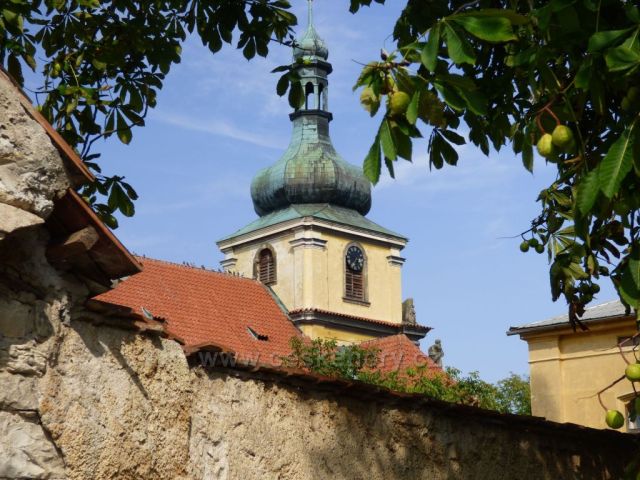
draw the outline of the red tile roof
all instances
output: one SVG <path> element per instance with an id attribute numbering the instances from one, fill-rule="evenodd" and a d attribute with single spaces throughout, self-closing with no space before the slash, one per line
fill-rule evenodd
<path id="1" fill-rule="evenodd" d="M 422 365 L 426 365 L 429 372 L 442 372 L 442 369 L 438 366 L 426 355 L 404 334 L 399 334 L 362 342 L 360 346 L 364 348 L 372 348 L 379 349 L 378 358 L 378 366 L 377 370 L 386 373 L 397 371 L 402 372 L 408 368 L 414 368 Z"/>
<path id="2" fill-rule="evenodd" d="M 289 341 L 293 337 L 302 335 L 279 306 L 267 287 L 255 280 L 212 271 L 145 258 L 137 257 L 138 261 L 143 264 L 143 271 L 121 282 L 112 290 L 97 296 L 91 301 L 95 304 L 129 308 L 139 316 L 142 312 L 142 306 L 156 318 L 164 319 L 167 333 L 183 340 L 187 349 L 209 344 L 220 347 L 223 351 L 235 353 L 237 362 L 250 364 L 281 365 L 280 358 L 290 353 Z M 257 340 L 251 330 L 261 338 Z"/>

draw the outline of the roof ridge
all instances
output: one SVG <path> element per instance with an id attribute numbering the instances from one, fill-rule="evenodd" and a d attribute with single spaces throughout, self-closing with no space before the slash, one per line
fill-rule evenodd
<path id="1" fill-rule="evenodd" d="M 248 281 L 264 286 L 264 285 L 256 279 L 243 276 L 243 275 L 233 273 L 204 267 L 204 265 L 198 266 L 194 264 L 183 263 L 179 263 L 167 260 L 150 257 L 142 255 L 133 255 L 139 262 L 149 261 L 180 268 L 217 275 L 223 276 L 227 278 L 231 278 Z"/>

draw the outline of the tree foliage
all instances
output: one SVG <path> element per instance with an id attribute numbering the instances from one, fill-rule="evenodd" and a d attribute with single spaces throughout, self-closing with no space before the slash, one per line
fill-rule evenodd
<path id="1" fill-rule="evenodd" d="M 528 379 L 513 374 L 494 385 L 481 379 L 478 372 L 472 372 L 464 377 L 459 369 L 448 368 L 443 372 L 435 372 L 424 364 L 398 371 L 382 372 L 378 369 L 378 349 L 361 347 L 357 345 L 339 346 L 332 340 L 315 339 L 310 342 L 294 337 L 291 341 L 292 354 L 283 358 L 283 364 L 288 367 L 304 369 L 321 375 L 349 380 L 356 380 L 384 387 L 394 391 L 422 394 L 439 400 L 476 406 L 501 412 L 527 415 L 531 415 L 530 392 Z"/>
<path id="2" fill-rule="evenodd" d="M 247 59 L 268 55 L 270 41 L 291 43 L 291 26 L 296 25 L 296 17 L 288 11 L 290 5 L 287 0 L 150 0 L 142 1 L 120 0 L 10 0 L 2 2 L 0 10 L 0 61 L 18 82 L 23 83 L 23 67 L 42 71 L 43 84 L 35 91 L 41 112 L 97 175 L 97 182 L 86 187 L 82 193 L 110 226 L 118 226 L 113 214 L 117 209 L 126 216 L 133 216 L 136 191 L 120 176 L 104 176 L 98 161 L 99 154 L 91 150 L 97 140 L 114 136 L 126 144 L 131 143 L 133 127 L 142 126 L 149 108 L 155 107 L 157 94 L 172 66 L 181 60 L 181 46 L 189 34 L 196 34 L 212 53 L 216 53 L 226 44 L 235 43 Z"/>
<path id="3" fill-rule="evenodd" d="M 471 142 L 487 155 L 508 146 L 520 157 L 526 170 L 533 171 L 535 149 L 557 168 L 557 178 L 537 196 L 542 210 L 523 236 L 522 250 L 546 251 L 550 264 L 550 286 L 553 300 L 565 296 L 574 326 L 599 288 L 597 282 L 603 277 L 610 277 L 624 303 L 637 310 L 640 305 L 640 243 L 639 239 L 640 170 L 640 12 L 635 2 L 620 0 L 497 0 L 459 1 L 433 0 L 427 9 L 421 0 L 409 0 L 392 32 L 398 49 L 365 66 L 354 88 L 362 87 L 362 105 L 374 116 L 382 104 L 386 104 L 376 138 L 364 162 L 364 171 L 374 184 L 379 181 L 384 164 L 392 177 L 397 159 L 412 160 L 414 139 L 428 137 L 429 166 L 437 169 L 458 164 L 456 146 Z M 351 1 L 353 12 L 370 0 Z"/>
<path id="4" fill-rule="evenodd" d="M 558 168 L 556 180 L 538 195 L 541 211 L 524 234 L 521 249 L 548 253 L 552 299 L 565 296 L 574 325 L 599 289 L 598 280 L 610 276 L 624 304 L 636 309 L 640 306 L 640 244 L 638 238 L 640 191 L 640 10 L 631 0 L 476 0 L 432 0 L 426 9 L 423 0 L 409 0 L 393 28 L 397 49 L 366 65 L 355 87 L 362 87 L 361 102 L 373 117 L 384 106 L 377 134 L 364 163 L 364 173 L 376 184 L 384 166 L 393 177 L 395 161 L 414 158 L 413 140 L 428 136 L 429 166 L 436 169 L 458 164 L 457 146 L 470 142 L 487 155 L 508 145 L 530 172 L 534 168 L 535 149 Z M 84 196 L 111 226 L 117 226 L 113 211 L 133 216 L 136 192 L 120 175 L 104 176 L 92 147 L 97 139 L 114 136 L 126 144 L 132 140 L 132 127 L 143 125 L 147 110 L 155 106 L 157 93 L 172 65 L 180 61 L 182 42 L 193 32 L 214 53 L 234 41 L 247 59 L 267 55 L 272 40 L 292 45 L 291 26 L 297 24 L 287 0 L 162 0 L 135 2 L 128 0 L 8 0 L 0 8 L 0 60 L 19 82 L 25 65 L 43 72 L 44 84 L 36 91 L 42 112 L 97 174 L 98 182 L 83 189 Z M 295 106 L 301 99 L 301 84 L 290 66 L 282 66 L 276 92 L 289 95 L 289 102 Z M 373 0 L 350 0 L 349 7 L 354 13 Z"/>

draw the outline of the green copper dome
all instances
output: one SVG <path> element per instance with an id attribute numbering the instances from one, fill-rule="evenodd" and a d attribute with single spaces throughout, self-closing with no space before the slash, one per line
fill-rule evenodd
<path id="1" fill-rule="evenodd" d="M 318 34 L 313 25 L 311 2 L 310 1 L 309 10 L 308 27 L 306 31 L 296 42 L 293 52 L 294 60 L 317 57 L 323 60 L 327 60 L 329 54 L 328 49 L 323 39 Z"/>
<path id="2" fill-rule="evenodd" d="M 293 125 L 292 139 L 286 152 L 274 165 L 259 172 L 252 182 L 251 193 L 255 211 L 261 216 L 292 205 L 307 204 L 329 204 L 354 210 L 363 215 L 367 214 L 371 206 L 371 185 L 359 168 L 346 162 L 336 151 L 329 136 L 329 123 L 333 117 L 328 110 L 328 84 L 327 77 L 332 67 L 326 61 L 328 50 L 313 28 L 310 1 L 309 6 L 309 28 L 300 41 L 302 46 L 294 52 L 294 58 L 298 54 L 311 61 L 294 64 L 300 76 L 305 94 L 304 104 L 290 115 Z"/>
<path id="3" fill-rule="evenodd" d="M 369 181 L 365 178 L 360 169 L 348 163 L 335 151 L 328 134 L 328 118 L 317 115 L 300 115 L 294 119 L 294 129 L 292 139 L 288 149 L 278 162 L 258 173 L 251 184 L 251 193 L 255 211 L 261 216 L 294 204 L 325 203 L 353 209 L 365 216 L 371 208 L 371 189 Z"/>

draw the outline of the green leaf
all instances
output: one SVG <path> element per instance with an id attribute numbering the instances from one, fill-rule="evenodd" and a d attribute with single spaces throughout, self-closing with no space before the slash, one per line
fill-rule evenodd
<path id="1" fill-rule="evenodd" d="M 212 53 L 216 53 L 221 49 L 223 45 L 222 40 L 218 31 L 218 30 L 212 28 L 209 33 L 206 37 L 207 43 L 208 41 L 209 48 Z"/>
<path id="2" fill-rule="evenodd" d="M 437 138 L 441 140 L 440 150 L 447 164 L 454 166 L 456 165 L 459 159 L 459 156 L 455 149 L 442 137 L 439 134 Z"/>
<path id="3" fill-rule="evenodd" d="M 487 106 L 488 100 L 481 92 L 477 90 L 472 90 L 456 88 L 456 92 L 463 98 L 469 110 L 478 115 L 484 116 L 488 114 Z"/>
<path id="4" fill-rule="evenodd" d="M 461 98 L 459 94 L 454 90 L 450 88 L 442 83 L 436 82 L 434 84 L 439 93 L 443 96 L 444 101 L 453 109 L 458 111 L 462 111 L 466 106 L 465 100 Z"/>
<path id="5" fill-rule="evenodd" d="M 433 165 L 436 169 L 441 169 L 444 165 L 444 161 L 442 155 L 441 148 L 442 142 L 434 129 L 429 146 L 429 155 L 430 169 Z"/>
<path id="6" fill-rule="evenodd" d="M 578 71 L 575 78 L 575 86 L 580 89 L 587 90 L 589 86 L 591 75 L 592 77 L 592 62 L 590 58 L 582 62 Z"/>
<path id="7" fill-rule="evenodd" d="M 407 121 L 413 125 L 416 123 L 419 113 L 419 109 L 420 103 L 421 93 L 420 89 L 416 89 L 413 95 L 410 103 L 407 109 L 406 115 Z"/>
<path id="8" fill-rule="evenodd" d="M 590 38 L 588 44 L 588 52 L 591 53 L 597 52 L 605 49 L 622 40 L 632 29 L 632 28 L 621 30 L 617 30 L 601 31 L 593 34 Z"/>
<path id="9" fill-rule="evenodd" d="M 262 57 L 266 57 L 268 54 L 268 48 L 267 44 L 263 41 L 257 41 L 256 44 L 257 53 Z"/>
<path id="10" fill-rule="evenodd" d="M 94 68 L 95 68 L 100 71 L 102 71 L 106 69 L 107 68 L 107 64 L 106 62 L 98 61 L 100 60 L 94 58 L 91 62 Z"/>
<path id="11" fill-rule="evenodd" d="M 430 31 L 428 40 L 421 52 L 421 62 L 429 71 L 434 72 L 436 68 L 437 62 L 438 52 L 441 40 L 440 37 L 440 24 L 436 24 Z"/>
<path id="12" fill-rule="evenodd" d="M 632 252 L 626 265 L 621 274 L 621 281 L 619 287 L 619 292 L 624 301 L 633 308 L 640 309 L 640 256 L 637 249 Z"/>
<path id="13" fill-rule="evenodd" d="M 3 18 L 5 19 L 7 23 L 13 27 L 19 32 L 23 32 L 23 17 L 18 13 L 7 9 L 3 9 L 1 13 Z"/>
<path id="14" fill-rule="evenodd" d="M 288 98 L 289 105 L 293 108 L 297 110 L 302 106 L 304 99 L 304 95 L 302 85 L 300 81 L 291 83 Z"/>
<path id="15" fill-rule="evenodd" d="M 533 172 L 534 162 L 533 146 L 532 144 L 531 131 L 528 125 L 523 132 L 522 149 L 522 159 L 523 165 L 528 172 Z"/>
<path id="16" fill-rule="evenodd" d="M 448 55 L 455 64 L 460 65 L 467 63 L 471 65 L 475 65 L 475 57 L 467 41 L 458 34 L 454 28 L 447 23 L 445 23 L 445 33 Z"/>
<path id="17" fill-rule="evenodd" d="M 600 188 L 598 175 L 599 175 L 597 167 L 588 173 L 585 177 L 583 177 L 578 185 L 576 202 L 579 210 L 582 214 L 587 214 L 592 208 L 597 198 Z"/>
<path id="18" fill-rule="evenodd" d="M 618 192 L 620 185 L 633 166 L 633 142 L 634 140 L 633 131 L 635 123 L 623 133 L 610 148 L 598 168 L 598 177 L 601 190 L 609 200 Z"/>
<path id="19" fill-rule="evenodd" d="M 518 39 L 512 29 L 511 23 L 507 18 L 494 16 L 478 16 L 466 15 L 464 16 L 454 16 L 450 18 L 465 29 L 469 33 L 482 40 L 493 43 L 502 43 Z"/>
<path id="20" fill-rule="evenodd" d="M 459 158 L 458 154 L 455 150 L 445 139 L 442 135 L 440 130 L 435 129 L 430 146 L 430 162 L 438 169 L 442 168 L 443 164 L 443 161 L 450 165 L 456 165 Z"/>
<path id="21" fill-rule="evenodd" d="M 243 50 L 243 54 L 246 59 L 248 60 L 252 59 L 255 55 L 256 51 L 256 47 L 255 40 L 253 39 L 249 39 Z"/>
<path id="22" fill-rule="evenodd" d="M 473 90 L 477 90 L 477 86 L 474 81 L 470 78 L 458 74 L 440 73 L 436 76 L 436 81 L 441 83 L 443 82 L 447 84 L 453 88 Z"/>
<path id="23" fill-rule="evenodd" d="M 286 92 L 289 87 L 289 79 L 288 74 L 284 73 L 286 74 L 282 75 L 277 83 L 276 91 L 279 96 L 283 96 Z"/>
<path id="24" fill-rule="evenodd" d="M 270 72 L 272 73 L 276 73 L 289 71 L 290 70 L 290 66 L 288 65 L 283 65 L 275 68 Z"/>
<path id="25" fill-rule="evenodd" d="M 395 178 L 395 173 L 393 163 L 393 161 L 392 161 L 387 158 L 385 158 L 385 164 L 389 173 L 391 178 Z"/>
<path id="26" fill-rule="evenodd" d="M 380 138 L 380 142 L 382 146 L 382 150 L 386 158 L 392 160 L 396 160 L 397 156 L 396 149 L 391 131 L 391 128 L 389 124 L 389 121 L 385 119 L 382 123 L 380 129 L 379 134 Z"/>
<path id="27" fill-rule="evenodd" d="M 363 167 L 363 171 L 365 175 L 374 185 L 378 183 L 381 172 L 381 162 L 380 139 L 377 135 L 364 161 Z"/>
<path id="28" fill-rule="evenodd" d="M 10 75 L 15 79 L 18 84 L 22 86 L 24 83 L 24 79 L 20 62 L 18 58 L 13 53 L 8 56 L 8 70 Z"/>
<path id="29" fill-rule="evenodd" d="M 125 190 L 128 197 L 133 200 L 137 200 L 138 199 L 138 195 L 131 185 L 125 182 L 120 182 L 122 186 Z"/>
<path id="30" fill-rule="evenodd" d="M 125 144 L 129 144 L 132 138 L 132 133 L 123 116 L 119 111 L 117 114 L 117 124 L 116 122 L 117 130 L 117 135 L 121 142 Z"/>
<path id="31" fill-rule="evenodd" d="M 455 16 L 458 17 L 470 16 L 475 17 L 497 17 L 506 18 L 513 25 L 524 25 L 529 23 L 529 19 L 525 16 L 517 13 L 513 10 L 497 8 L 484 8 L 484 9 L 471 12 L 467 13 L 462 13 Z"/>
<path id="32" fill-rule="evenodd" d="M 463 145 L 467 142 L 466 141 L 462 136 L 451 130 L 440 130 L 441 134 L 448 140 L 453 143 L 457 145 Z"/>
<path id="33" fill-rule="evenodd" d="M 130 217 L 134 215 L 135 211 L 133 204 L 125 192 L 119 184 L 114 182 L 112 186 L 108 201 L 108 207 L 114 212 L 116 209 L 120 210 L 123 215 Z"/>
<path id="34" fill-rule="evenodd" d="M 410 161 L 412 160 L 412 142 L 410 137 L 398 128 L 394 128 L 392 131 L 394 142 L 398 156 L 407 160 Z"/>
<path id="35" fill-rule="evenodd" d="M 640 64 L 640 53 L 624 46 L 613 48 L 608 51 L 605 56 L 605 60 L 609 71 L 613 72 L 627 70 Z"/>

